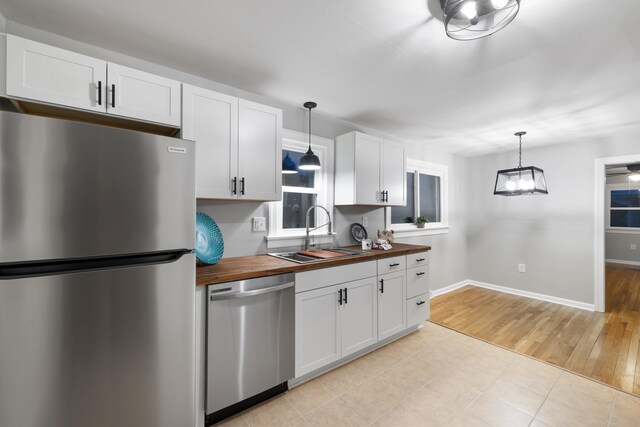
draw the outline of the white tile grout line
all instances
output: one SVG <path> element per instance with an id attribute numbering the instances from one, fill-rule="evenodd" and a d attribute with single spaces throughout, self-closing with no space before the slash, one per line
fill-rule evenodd
<path id="1" fill-rule="evenodd" d="M 553 385 L 549 390 L 546 395 L 545 398 L 533 417 L 529 425 L 531 425 L 536 419 L 542 407 L 543 407 L 549 396 L 559 381 L 562 375 L 562 373 L 561 373 L 556 380 Z M 538 359 L 533 359 L 536 360 Z"/>
<path id="2" fill-rule="evenodd" d="M 616 393 L 614 395 L 614 400 L 609 417 L 609 419 L 607 425 L 610 427 L 611 425 L 612 419 L 615 409 L 615 408 L 619 395 L 620 394 Z"/>

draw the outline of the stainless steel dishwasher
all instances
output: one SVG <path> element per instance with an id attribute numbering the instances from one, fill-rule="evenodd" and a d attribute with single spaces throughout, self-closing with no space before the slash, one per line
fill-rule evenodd
<path id="1" fill-rule="evenodd" d="M 288 390 L 287 381 L 295 376 L 295 298 L 293 273 L 208 286 L 207 334 L 207 425 L 214 423 L 265 399 Z"/>

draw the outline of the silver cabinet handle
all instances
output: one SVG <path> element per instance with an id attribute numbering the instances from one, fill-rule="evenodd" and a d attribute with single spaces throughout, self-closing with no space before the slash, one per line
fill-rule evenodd
<path id="1" fill-rule="evenodd" d="M 210 301 L 223 300 L 227 299 L 240 298 L 258 295 L 266 293 L 274 292 L 282 290 L 293 287 L 295 283 L 291 282 L 291 283 L 257 289 L 249 291 L 237 291 L 229 292 L 224 289 L 214 294 L 210 294 Z M 230 290 L 232 288 L 226 288 Z"/>

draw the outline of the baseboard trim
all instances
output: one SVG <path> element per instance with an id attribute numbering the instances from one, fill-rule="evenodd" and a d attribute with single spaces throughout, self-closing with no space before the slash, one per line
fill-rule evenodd
<path id="1" fill-rule="evenodd" d="M 510 294 L 558 304 L 572 307 L 589 311 L 595 311 L 595 304 L 586 303 L 537 293 L 501 286 L 469 279 L 431 292 L 432 294 L 432 298 L 438 296 L 451 292 L 468 285 L 484 288 Z"/>
<path id="2" fill-rule="evenodd" d="M 431 292 L 431 297 L 429 298 L 433 298 L 447 293 L 452 292 L 465 286 L 470 284 L 470 280 L 466 280 L 432 291 Z"/>
<path id="3" fill-rule="evenodd" d="M 622 264 L 632 265 L 636 266 L 640 266 L 640 262 L 638 261 L 619 260 L 615 259 L 605 259 L 605 262 L 611 263 Z"/>

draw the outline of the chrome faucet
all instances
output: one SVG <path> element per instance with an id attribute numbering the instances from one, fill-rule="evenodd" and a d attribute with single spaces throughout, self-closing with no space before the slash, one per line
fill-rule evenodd
<path id="1" fill-rule="evenodd" d="M 308 208 L 306 215 L 306 228 L 305 247 L 305 251 L 309 250 L 310 240 L 310 231 L 313 231 L 328 225 L 328 231 L 327 235 L 332 236 L 332 227 L 331 216 L 328 210 L 324 207 L 320 205 L 313 205 Z M 329 219 L 327 223 L 318 226 L 311 229 L 309 227 L 309 215 L 311 211 L 316 208 L 321 208 L 326 212 Z"/>

